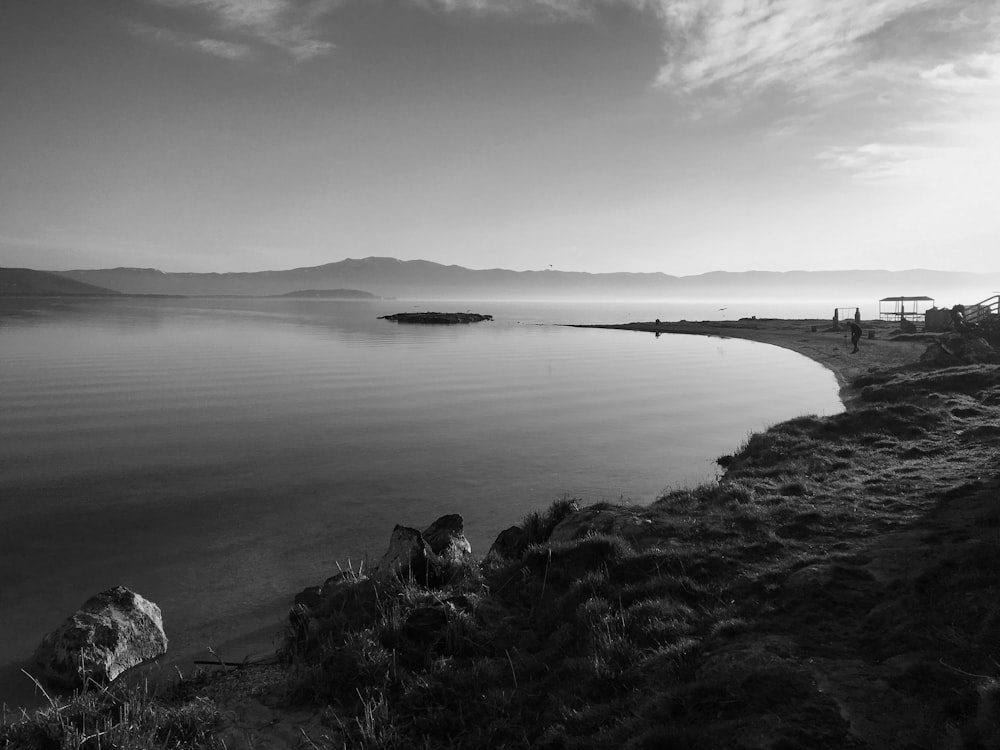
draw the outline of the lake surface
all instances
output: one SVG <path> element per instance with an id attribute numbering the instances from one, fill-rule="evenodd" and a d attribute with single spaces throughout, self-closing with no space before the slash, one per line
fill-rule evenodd
<path id="1" fill-rule="evenodd" d="M 115 300 L 0 300 L 0 701 L 23 702 L 28 681 L 18 671 L 42 637 L 95 592 L 122 583 L 161 606 L 173 654 L 193 653 L 278 619 L 295 592 L 345 567 L 380 558 L 395 523 L 422 528 L 445 513 L 461 513 L 475 553 L 483 555 L 499 531 L 565 494 L 585 501 L 650 502 L 665 490 L 715 478 L 715 457 L 734 451 L 750 432 L 803 413 L 831 414 L 841 410 L 834 376 L 816 363 L 783 349 L 740 340 L 571 328 L 555 324 L 714 317 L 706 305 L 514 303 L 131 298 Z M 417 309 L 467 310 L 494 314 L 496 321 L 465 326 L 409 326 L 376 319 L 379 315 Z"/>

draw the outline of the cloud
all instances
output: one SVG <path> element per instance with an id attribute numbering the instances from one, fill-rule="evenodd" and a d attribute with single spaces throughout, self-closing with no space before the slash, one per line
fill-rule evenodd
<path id="1" fill-rule="evenodd" d="M 248 57 L 251 53 L 250 47 L 244 44 L 240 44 L 212 38 L 200 38 L 190 34 L 141 23 L 134 23 L 129 26 L 133 33 L 155 41 L 184 49 L 189 49 L 220 58 L 230 60 L 238 60 Z"/>
<path id="2" fill-rule="evenodd" d="M 995 0 L 655 0 L 645 4 L 636 0 L 635 7 L 652 8 L 663 25 L 664 59 L 655 83 L 665 94 L 675 97 L 693 118 L 725 115 L 734 118 L 751 111 L 769 123 L 767 136 L 778 142 L 806 144 L 820 165 L 869 186 L 914 188 L 939 195 L 949 190 L 980 195 L 996 194 L 1000 164 L 995 134 L 1000 132 L 1000 3 Z"/>
<path id="3" fill-rule="evenodd" d="M 408 0 L 412 4 L 434 11 L 474 15 L 534 16 L 553 20 L 598 20 L 602 11 L 620 7 L 647 14 L 658 22 L 663 38 L 663 61 L 655 81 L 664 91 L 686 97 L 747 102 L 776 87 L 796 96 L 806 96 L 818 89 L 843 90 L 857 81 L 867 85 L 891 71 L 899 60 L 926 62 L 929 58 L 943 64 L 966 52 L 977 35 L 981 42 L 1000 33 L 1000 4 L 995 0 Z M 162 2 L 221 2 L 225 0 L 158 0 Z"/>
<path id="4" fill-rule="evenodd" d="M 461 12 L 476 16 L 524 16 L 537 17 L 552 20 L 571 20 L 591 17 L 595 6 L 611 4 L 606 0 L 602 2 L 598 0 L 411 0 L 418 6 L 432 11 Z"/>
<path id="5" fill-rule="evenodd" d="M 206 39 L 197 39 L 193 44 L 196 48 L 208 54 L 218 57 L 231 60 L 235 60 L 242 59 L 250 54 L 249 46 L 215 39 Z"/>
<path id="6" fill-rule="evenodd" d="M 921 78 L 933 87 L 954 92 L 962 92 L 976 95 L 985 94 L 991 89 L 996 89 L 1000 83 L 1000 54 L 983 53 L 972 55 L 960 60 L 943 63 L 921 73 Z"/>
<path id="7" fill-rule="evenodd" d="M 257 42 L 281 49 L 297 61 L 304 61 L 329 53 L 336 45 L 319 38 L 319 20 L 341 4 L 340 0 L 145 0 L 149 3 L 168 9 L 200 13 L 209 17 L 216 26 L 228 33 L 242 38 L 243 45 L 250 41 Z M 218 41 L 217 45 L 207 44 L 202 50 L 224 57 L 236 51 L 237 43 Z M 205 40 L 212 43 L 218 40 Z"/>
<path id="8" fill-rule="evenodd" d="M 829 168 L 848 170 L 856 182 L 911 187 L 928 184 L 933 180 L 939 180 L 945 173 L 954 173 L 956 165 L 967 161 L 969 156 L 968 150 L 958 146 L 936 146 L 917 143 L 888 143 L 872 142 L 855 148 L 845 147 L 834 147 L 817 154 L 817 159 Z"/>
<path id="9" fill-rule="evenodd" d="M 996 133 L 1000 132 L 1000 51 L 974 53 L 918 71 L 912 76 L 926 97 L 927 107 L 915 117 L 897 122 L 886 134 L 895 137 L 893 142 L 869 143 L 858 147 L 838 146 L 821 152 L 818 157 L 826 166 L 848 170 L 856 180 L 895 185 L 922 186 L 939 190 L 954 187 L 975 188 L 980 195 L 994 195 L 1000 187 L 1000 146 L 996 141 Z"/>
<path id="10" fill-rule="evenodd" d="M 796 90 L 833 80 L 844 71 L 854 69 L 862 58 L 863 48 L 872 35 L 901 16 L 939 4 L 941 0 L 695 0 L 686 2 L 660 1 L 658 10 L 666 31 L 665 54 L 667 59 L 658 76 L 658 83 L 665 88 L 687 93 L 717 87 L 751 94 L 767 87 L 780 84 Z"/>

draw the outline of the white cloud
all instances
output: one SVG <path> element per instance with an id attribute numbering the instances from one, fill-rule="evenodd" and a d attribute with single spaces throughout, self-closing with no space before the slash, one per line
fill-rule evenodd
<path id="1" fill-rule="evenodd" d="M 214 39 L 200 39 L 194 42 L 195 47 L 209 54 L 226 59 L 233 60 L 241 59 L 245 57 L 249 54 L 249 48 L 245 45 Z"/>
<path id="2" fill-rule="evenodd" d="M 251 52 L 249 46 L 212 38 L 201 38 L 185 33 L 141 23 L 133 23 L 130 27 L 134 33 L 161 43 L 167 44 L 184 49 L 192 49 L 213 56 L 229 60 L 238 60 L 249 56 Z"/>
<path id="3" fill-rule="evenodd" d="M 298 61 L 303 61 L 326 54 L 335 47 L 332 43 L 319 38 L 318 22 L 325 15 L 340 5 L 340 0 L 146 0 L 151 3 L 171 9 L 195 11 L 208 14 L 220 28 L 232 34 L 281 49 Z M 234 51 L 235 47 L 217 47 L 223 58 Z"/>
<path id="4" fill-rule="evenodd" d="M 952 145 L 929 145 L 917 143 L 886 143 L 874 142 L 855 147 L 833 147 L 816 155 L 825 167 L 848 170 L 855 181 L 872 184 L 882 184 L 900 187 L 912 187 L 931 184 L 947 175 L 952 175 L 952 183 L 956 166 L 970 159 L 968 149 Z"/>
<path id="5" fill-rule="evenodd" d="M 460 12 L 480 16 L 491 15 L 512 16 L 517 15 L 538 17 L 559 20 L 589 18 L 595 5 L 604 5 L 609 3 L 592 0 L 413 0 L 414 4 L 425 9 L 448 12 Z"/>
<path id="6" fill-rule="evenodd" d="M 943 63 L 920 73 L 921 78 L 933 87 L 946 90 L 974 94 L 986 94 L 988 90 L 1000 88 L 1000 54 L 982 52 L 954 61 Z"/>
<path id="7" fill-rule="evenodd" d="M 996 142 L 1000 120 L 1000 2 L 964 0 L 657 0 L 654 7 L 663 24 L 665 62 L 658 74 L 657 85 L 683 102 L 692 117 L 723 114 L 738 115 L 751 107 L 774 114 L 767 136 L 775 141 L 808 143 L 819 164 L 871 187 L 911 188 L 933 198 L 935 210 L 980 204 L 1000 188 L 1000 156 Z"/>
<path id="8" fill-rule="evenodd" d="M 887 135 L 893 137 L 893 142 L 868 143 L 857 147 L 839 146 L 822 151 L 817 157 L 828 166 L 848 170 L 860 181 L 935 188 L 973 189 L 980 195 L 994 193 L 1000 186 L 1000 148 L 995 139 L 1000 130 L 1000 52 L 981 52 L 972 54 L 913 73 L 913 79 L 921 85 L 929 105 L 919 118 L 904 120 L 885 130 Z"/>
<path id="9" fill-rule="evenodd" d="M 665 64 L 659 74 L 659 84 L 666 88 L 689 93 L 715 86 L 751 93 L 772 85 L 781 84 L 796 89 L 834 80 L 843 73 L 858 67 L 859 53 L 868 37 L 905 14 L 940 4 L 942 0 L 693 0 L 686 2 L 660 1 L 659 13 L 666 27 Z"/>

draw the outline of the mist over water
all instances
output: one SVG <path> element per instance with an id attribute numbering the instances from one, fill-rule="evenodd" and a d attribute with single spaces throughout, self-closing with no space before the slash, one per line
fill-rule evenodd
<path id="1" fill-rule="evenodd" d="M 125 298 L 117 300 L 0 300 L 0 661 L 0 701 L 18 697 L 10 678 L 41 638 L 92 594 L 116 584 L 128 585 L 161 606 L 173 654 L 192 652 L 277 619 L 295 592 L 336 572 L 337 565 L 379 559 L 394 523 L 423 527 L 444 513 L 462 513 L 475 554 L 483 555 L 498 532 L 564 494 L 593 501 L 650 502 L 664 490 L 714 478 L 716 456 L 734 451 L 749 432 L 802 413 L 833 413 L 841 409 L 833 374 L 795 353 L 746 341 L 569 328 L 555 324 L 738 316 L 713 306 L 654 303 L 538 303 Z M 467 310 L 494 314 L 496 321 L 468 326 L 407 326 L 377 319 L 379 315 L 422 309 Z M 802 316 L 777 303 L 756 306 L 758 317 Z"/>

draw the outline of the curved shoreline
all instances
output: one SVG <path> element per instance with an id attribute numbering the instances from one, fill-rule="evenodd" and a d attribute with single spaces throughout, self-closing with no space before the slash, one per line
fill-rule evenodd
<path id="1" fill-rule="evenodd" d="M 658 334 L 673 334 L 742 339 L 777 346 L 801 354 L 830 370 L 837 379 L 840 399 L 848 410 L 858 405 L 861 396 L 851 384 L 853 378 L 871 369 L 902 366 L 917 361 L 926 344 L 915 340 L 894 340 L 887 337 L 893 326 L 875 321 L 862 324 L 876 331 L 876 339 L 861 342 L 859 355 L 851 355 L 843 342 L 845 332 L 829 330 L 830 321 L 809 319 L 760 319 L 745 321 L 685 321 L 637 322 L 621 324 L 566 324 L 566 327 L 631 331 Z M 214 645 L 212 650 L 223 656 L 253 661 L 266 661 L 275 649 L 275 642 L 286 626 L 289 603 L 274 608 L 273 622 L 268 625 L 258 620 L 252 630 L 234 633 Z M 197 659 L 212 658 L 208 651 L 195 652 L 191 651 L 164 660 L 157 668 L 169 676 L 179 668 L 189 673 Z"/>
<path id="2" fill-rule="evenodd" d="M 847 411 L 828 417 L 802 416 L 752 435 L 727 458 L 723 482 L 666 494 L 648 507 L 593 505 L 575 533 L 543 536 L 520 557 L 441 592 L 408 589 L 349 622 L 339 616 L 350 597 L 334 601 L 303 634 L 320 648 L 310 670 L 258 675 L 248 670 L 200 693 L 219 707 L 219 737 L 291 747 L 312 735 L 359 745 L 376 701 L 384 717 L 377 729 L 398 748 L 438 740 L 439 746 L 478 747 L 494 745 L 564 747 L 623 746 L 755 747 L 988 747 L 1000 737 L 1000 650 L 996 583 L 1000 437 L 1000 364 L 915 367 L 931 336 L 890 336 L 891 325 L 864 324 L 876 333 L 854 354 L 826 320 L 747 320 L 734 323 L 638 323 L 581 327 L 740 338 L 776 345 L 809 357 L 835 373 Z M 288 700 L 290 685 L 309 691 L 309 702 Z M 429 696 L 438 713 L 425 721 Z M 341 665 L 351 668 L 340 692 Z"/>
<path id="3" fill-rule="evenodd" d="M 859 395 L 850 383 L 854 378 L 873 369 L 896 368 L 917 362 L 926 347 L 926 341 L 911 337 L 889 337 L 895 325 L 879 321 L 862 321 L 865 331 L 874 333 L 874 338 L 862 338 L 858 354 L 851 354 L 847 332 L 832 329 L 830 320 L 798 319 L 747 319 L 736 321 L 707 321 L 639 322 L 620 324 L 582 324 L 569 327 L 633 331 L 660 334 L 677 334 L 746 339 L 776 346 L 794 351 L 815 361 L 833 372 L 840 387 L 840 397 L 848 410 L 857 407 Z"/>
<path id="4" fill-rule="evenodd" d="M 857 406 L 861 394 L 850 384 L 853 378 L 872 369 L 900 367 L 917 361 L 927 344 L 913 339 L 894 340 L 887 337 L 893 325 L 873 321 L 862 323 L 876 332 L 876 339 L 866 339 L 861 343 L 859 355 L 851 355 L 843 343 L 845 332 L 829 330 L 830 321 L 809 319 L 759 319 L 747 321 L 685 321 L 637 322 L 621 324 L 567 324 L 566 327 L 632 331 L 659 334 L 673 334 L 742 339 L 777 346 L 801 354 L 833 372 L 839 387 L 839 396 L 847 410 Z M 271 626 L 257 622 L 253 630 L 233 634 L 212 647 L 219 653 L 257 661 L 268 659 L 276 638 L 285 627 L 288 604 L 274 609 L 277 616 Z M 178 655 L 164 663 L 166 673 L 170 673 L 180 667 L 193 668 L 195 658 L 204 658 L 207 652 L 196 655 L 192 652 Z"/>

